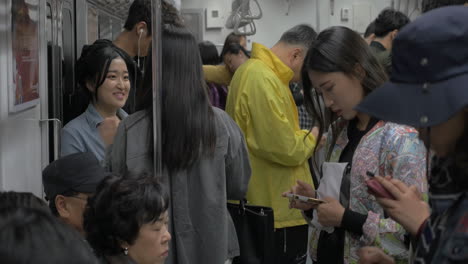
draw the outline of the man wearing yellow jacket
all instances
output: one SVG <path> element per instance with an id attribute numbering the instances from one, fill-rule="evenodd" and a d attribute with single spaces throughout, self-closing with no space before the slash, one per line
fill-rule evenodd
<path id="1" fill-rule="evenodd" d="M 307 160 L 311 156 L 316 144 L 316 137 L 307 130 L 300 130 L 299 125 L 297 108 L 289 87 L 289 81 L 299 81 L 302 65 L 308 49 L 316 37 L 316 33 L 309 25 L 298 25 L 284 33 L 279 41 L 271 50 L 260 44 L 254 43 L 250 59 L 237 70 L 231 82 L 227 100 L 226 111 L 236 122 L 244 133 L 248 147 L 252 170 L 252 174 L 248 188 L 247 199 L 250 204 L 268 206 L 274 208 L 275 226 L 275 253 L 278 263 L 284 264 L 295 263 L 305 263 L 306 256 L 308 231 L 307 226 L 300 212 L 288 208 L 289 201 L 281 196 L 282 192 L 295 184 L 299 179 L 312 185 L 312 179 Z"/>

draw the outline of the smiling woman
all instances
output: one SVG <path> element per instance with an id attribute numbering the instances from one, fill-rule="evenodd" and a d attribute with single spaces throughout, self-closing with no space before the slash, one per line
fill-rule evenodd
<path id="1" fill-rule="evenodd" d="M 110 123 L 115 126 L 128 115 L 121 108 L 125 105 L 131 86 L 130 76 L 128 70 L 134 67 L 125 63 L 130 61 L 126 54 L 109 42 L 97 40 L 93 45 L 83 47 L 82 55 L 76 64 L 78 84 L 90 102 L 85 112 L 73 120 L 62 129 L 61 156 L 79 152 L 92 152 L 101 162 L 104 158 L 105 154 L 105 143 L 100 133 L 100 126 L 105 127 Z"/>

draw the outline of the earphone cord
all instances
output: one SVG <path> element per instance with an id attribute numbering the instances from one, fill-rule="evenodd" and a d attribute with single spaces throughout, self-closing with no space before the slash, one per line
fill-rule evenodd
<path id="1" fill-rule="evenodd" d="M 138 47 L 137 58 L 137 62 L 139 68 L 140 66 L 140 43 L 142 32 L 141 30 L 139 35 L 138 42 Z"/>

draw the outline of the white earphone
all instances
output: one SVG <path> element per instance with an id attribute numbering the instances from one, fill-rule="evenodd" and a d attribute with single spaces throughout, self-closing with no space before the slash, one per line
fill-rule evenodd
<path id="1" fill-rule="evenodd" d="M 140 35 L 144 33 L 144 29 L 142 29 L 144 28 L 140 29 L 139 33 Z"/>

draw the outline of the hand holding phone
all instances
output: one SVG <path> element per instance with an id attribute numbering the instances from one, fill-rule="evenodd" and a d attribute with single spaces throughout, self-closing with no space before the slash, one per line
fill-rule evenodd
<path id="1" fill-rule="evenodd" d="M 368 193 L 378 198 L 385 198 L 394 200 L 396 198 L 382 186 L 380 182 L 379 182 L 374 178 L 374 174 L 368 171 L 366 174 L 367 174 L 370 178 L 366 180 L 366 184 L 368 188 Z"/>
<path id="2" fill-rule="evenodd" d="M 287 193 L 289 194 L 286 194 L 286 197 L 302 202 L 314 205 L 316 205 L 321 204 L 326 202 L 323 200 L 318 199 L 304 196 L 296 194 L 291 193 Z"/>

